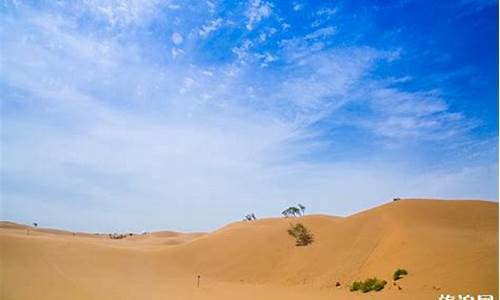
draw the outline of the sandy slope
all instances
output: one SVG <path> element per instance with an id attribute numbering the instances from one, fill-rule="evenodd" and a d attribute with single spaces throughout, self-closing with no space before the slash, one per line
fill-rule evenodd
<path id="1" fill-rule="evenodd" d="M 237 222 L 209 234 L 184 234 L 172 232 L 162 232 L 135 236 L 120 240 L 111 240 L 105 236 L 39 229 L 28 231 L 28 227 L 9 223 L 0 223 L 2 299 L 282 299 L 437 299 L 441 293 L 457 294 L 494 294 L 498 299 L 498 203 L 474 201 L 403 200 L 388 204 L 345 218 L 318 215 L 295 218 L 264 219 L 253 222 Z M 363 294 L 349 292 L 347 285 L 354 280 L 375 276 L 391 282 L 382 292 Z M 314 232 L 316 242 L 306 247 L 295 247 L 293 239 L 285 232 L 291 222 L 301 222 Z M 402 291 L 391 285 L 392 272 L 402 266 L 411 273 L 399 282 Z M 196 289 L 196 277 L 201 274 L 201 287 Z M 337 281 L 343 285 L 335 287 Z"/>

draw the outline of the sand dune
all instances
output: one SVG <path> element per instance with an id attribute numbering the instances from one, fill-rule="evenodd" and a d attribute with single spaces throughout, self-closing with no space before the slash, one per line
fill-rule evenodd
<path id="1" fill-rule="evenodd" d="M 119 240 L 111 240 L 106 236 L 33 228 L 6 222 L 0 223 L 2 299 L 402 299 L 438 299 L 439 294 L 491 294 L 498 298 L 498 203 L 482 201 L 466 201 L 412 200 L 408 199 L 386 204 L 345 218 L 320 215 L 311 215 L 299 218 L 281 218 L 263 219 L 251 222 L 236 222 L 209 234 L 193 233 L 160 232 L 134 236 Z M 390 282 L 382 292 L 364 294 L 348 291 L 348 285 L 351 281 L 375 276 Z M 316 235 L 314 243 L 305 247 L 297 247 L 286 231 L 292 222 L 302 222 Z M 410 274 L 399 282 L 401 290 L 392 285 L 392 274 L 398 266 L 407 269 Z M 201 276 L 200 288 L 195 287 L 197 274 Z"/>

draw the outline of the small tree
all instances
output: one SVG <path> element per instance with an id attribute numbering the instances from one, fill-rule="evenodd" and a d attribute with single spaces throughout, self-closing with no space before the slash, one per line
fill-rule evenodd
<path id="1" fill-rule="evenodd" d="M 35 227 L 39 226 L 38 225 L 38 223 L 34 222 L 33 225 Z"/>
<path id="2" fill-rule="evenodd" d="M 306 207 L 304 205 L 300 204 L 298 204 L 298 208 L 300 209 L 302 215 L 306 214 L 305 213 L 305 211 Z"/>
<path id="3" fill-rule="evenodd" d="M 314 238 L 314 237 L 311 231 L 306 228 L 303 224 L 299 223 L 295 224 L 290 224 L 290 226 L 288 230 L 288 233 L 296 239 L 296 246 L 305 246 L 313 242 Z"/>
<path id="4" fill-rule="evenodd" d="M 293 206 L 284 210 L 282 213 L 285 217 L 294 216 L 299 216 L 301 215 L 300 210 L 299 208 Z"/>
<path id="5" fill-rule="evenodd" d="M 257 219 L 254 213 L 250 213 L 252 214 L 248 214 L 245 216 L 245 220 L 248 221 L 256 220 Z"/>

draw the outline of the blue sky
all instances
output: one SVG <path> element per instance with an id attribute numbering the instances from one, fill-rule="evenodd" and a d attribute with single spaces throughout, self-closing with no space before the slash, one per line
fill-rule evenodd
<path id="1" fill-rule="evenodd" d="M 1 2 L 1 48 L 2 156 L 1 173 L 2 219 L 84 231 L 212 230 L 254 211 L 258 217 L 277 216 L 284 207 L 302 202 L 310 213 L 346 215 L 389 201 L 393 197 L 421 197 L 498 199 L 498 4 L 494 1 L 465 0 L 459 1 L 164 1 L 155 0 L 15 1 Z"/>

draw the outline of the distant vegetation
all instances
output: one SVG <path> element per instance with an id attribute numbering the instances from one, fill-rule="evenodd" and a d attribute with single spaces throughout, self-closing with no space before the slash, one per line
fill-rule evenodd
<path id="1" fill-rule="evenodd" d="M 305 212 L 306 207 L 299 203 L 297 207 L 293 206 L 290 207 L 286 209 L 282 212 L 282 215 L 286 217 L 293 216 L 302 216 Z"/>
<path id="2" fill-rule="evenodd" d="M 257 219 L 254 213 L 252 213 L 247 215 L 246 215 L 244 220 L 248 221 L 252 221 Z"/>
<path id="3" fill-rule="evenodd" d="M 38 223 L 34 222 L 33 225 L 34 227 L 38 227 Z"/>
<path id="4" fill-rule="evenodd" d="M 396 281 L 400 279 L 404 276 L 408 274 L 407 270 L 403 269 L 398 269 L 394 272 L 393 277 L 394 281 Z"/>
<path id="5" fill-rule="evenodd" d="M 313 242 L 313 235 L 311 231 L 306 228 L 303 224 L 299 223 L 295 224 L 291 224 L 288 230 L 288 233 L 296 239 L 296 245 L 299 246 L 305 246 Z"/>
<path id="6" fill-rule="evenodd" d="M 125 234 L 112 233 L 111 235 L 111 233 L 108 235 L 110 239 L 123 239 L 129 236 L 133 236 L 135 234 L 131 233 Z"/>
<path id="7" fill-rule="evenodd" d="M 364 281 L 357 281 L 353 282 L 350 288 L 350 291 L 357 291 L 359 290 L 365 293 L 372 291 L 378 291 L 382 290 L 385 286 L 387 282 L 384 280 L 380 280 L 374 277 L 375 278 L 369 278 Z"/>
<path id="8" fill-rule="evenodd" d="M 286 209 L 282 212 L 282 215 L 286 217 L 293 216 L 300 216 L 300 209 L 296 207 L 290 207 Z"/>

